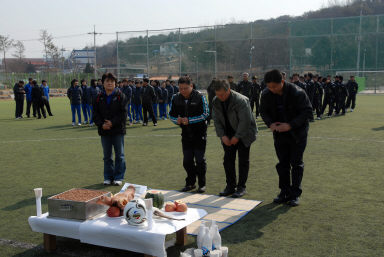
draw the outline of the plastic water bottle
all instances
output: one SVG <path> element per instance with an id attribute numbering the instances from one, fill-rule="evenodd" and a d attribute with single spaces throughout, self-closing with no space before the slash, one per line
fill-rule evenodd
<path id="1" fill-rule="evenodd" d="M 215 250 L 215 249 L 220 250 L 221 248 L 222 242 L 218 227 L 217 225 L 214 225 L 212 229 L 211 227 L 211 231 L 213 231 L 212 240 L 212 249 Z"/>
<path id="2" fill-rule="evenodd" d="M 205 225 L 205 221 L 202 221 L 200 226 L 199 229 L 197 237 L 197 245 L 198 249 L 202 249 L 203 240 L 205 235 L 205 230 L 206 226 Z"/>
<path id="3" fill-rule="evenodd" d="M 211 235 L 212 239 L 215 232 L 215 228 L 214 228 L 216 225 L 216 221 L 212 220 L 211 221 L 211 225 L 209 230 L 210 230 Z"/>
<path id="4" fill-rule="evenodd" d="M 212 238 L 208 228 L 207 227 L 203 230 L 205 230 L 205 233 L 202 245 L 203 254 L 205 255 L 208 252 L 212 250 Z"/>

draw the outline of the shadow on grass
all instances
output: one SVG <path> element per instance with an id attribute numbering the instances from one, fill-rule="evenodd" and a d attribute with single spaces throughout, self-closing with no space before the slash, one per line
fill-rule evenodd
<path id="1" fill-rule="evenodd" d="M 33 198 L 24 199 L 11 205 L 5 207 L 0 210 L 7 211 L 12 211 L 17 210 L 23 208 L 27 206 L 34 205 L 36 205 L 36 199 L 35 197 L 31 197 Z M 49 195 L 47 196 L 43 196 L 41 200 L 42 202 L 42 204 L 47 204 L 47 199 L 53 195 Z"/>
<path id="2" fill-rule="evenodd" d="M 279 205 L 272 203 L 270 203 L 256 208 L 238 222 L 221 232 L 222 236 L 226 242 L 233 244 L 250 240 L 258 239 L 263 235 L 262 228 L 263 228 L 277 219 L 279 215 L 283 214 L 289 211 L 291 207 L 284 205 Z"/>
<path id="3" fill-rule="evenodd" d="M 57 248 L 55 252 L 51 253 L 47 253 L 44 249 L 42 244 L 36 246 L 23 252 L 13 255 L 13 257 L 40 257 L 51 256 L 64 257 L 71 256 L 94 257 L 143 257 L 143 254 L 128 251 L 93 245 L 82 243 L 78 240 L 67 238 L 57 237 Z M 174 245 L 175 240 L 170 240 L 165 242 L 166 249 L 168 257 L 180 257 L 180 251 L 183 251 L 188 248 L 196 247 L 194 242 L 190 242 L 184 246 L 180 246 Z"/>
<path id="4" fill-rule="evenodd" d="M 384 130 L 384 126 L 376 128 L 372 128 L 373 131 L 380 131 Z"/>
<path id="5" fill-rule="evenodd" d="M 33 248 L 27 250 L 21 253 L 12 256 L 15 257 L 32 257 L 49 256 L 66 257 L 71 256 L 94 257 L 128 257 L 126 256 L 135 257 L 143 257 L 143 254 L 137 253 L 121 250 L 110 248 L 81 243 L 79 240 L 71 239 L 67 238 L 57 237 L 57 250 L 53 253 L 46 253 L 44 249 L 43 250 L 43 245 L 39 245 Z"/>

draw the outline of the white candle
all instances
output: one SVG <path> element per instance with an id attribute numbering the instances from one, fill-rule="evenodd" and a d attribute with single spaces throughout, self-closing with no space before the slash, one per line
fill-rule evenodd
<path id="1" fill-rule="evenodd" d="M 36 209 L 37 215 L 39 218 L 42 214 L 41 202 L 42 192 L 42 188 L 36 188 L 34 189 L 36 200 Z"/>

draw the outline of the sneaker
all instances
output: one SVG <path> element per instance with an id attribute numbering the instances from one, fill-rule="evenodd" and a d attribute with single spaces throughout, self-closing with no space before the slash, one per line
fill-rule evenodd
<path id="1" fill-rule="evenodd" d="M 164 118 L 164 120 L 167 120 L 167 118 Z"/>
<path id="2" fill-rule="evenodd" d="M 129 122 L 129 126 L 132 126 L 134 124 L 131 122 Z"/>
<path id="3" fill-rule="evenodd" d="M 90 127 L 94 126 L 94 123 L 90 123 L 89 125 Z"/>
<path id="4" fill-rule="evenodd" d="M 111 185 L 111 181 L 109 180 L 104 180 L 103 184 L 106 185 Z"/>
<path id="5" fill-rule="evenodd" d="M 116 186 L 120 186 L 124 183 L 120 180 L 115 180 L 114 182 L 113 180 L 113 185 Z"/>
<path id="6" fill-rule="evenodd" d="M 147 126 L 147 123 L 143 123 L 143 126 Z"/>
<path id="7" fill-rule="evenodd" d="M 157 126 L 157 123 L 154 123 L 154 126 Z"/>
<path id="8" fill-rule="evenodd" d="M 78 122 L 78 126 L 81 126 L 83 124 L 79 123 Z"/>
<path id="9" fill-rule="evenodd" d="M 84 125 L 88 124 L 88 121 L 84 121 L 83 124 Z"/>
<path id="10" fill-rule="evenodd" d="M 202 186 L 204 187 L 199 187 L 197 191 L 195 192 L 200 193 L 204 193 L 206 190 L 206 186 Z"/>
<path id="11" fill-rule="evenodd" d="M 196 186 L 194 185 L 187 185 L 179 191 L 183 192 L 187 192 L 192 190 L 196 188 Z"/>
<path id="12" fill-rule="evenodd" d="M 353 112 L 354 110 L 355 109 L 351 109 L 350 112 Z"/>
<path id="13" fill-rule="evenodd" d="M 73 126 L 77 125 L 73 122 L 72 125 Z"/>
<path id="14" fill-rule="evenodd" d="M 317 117 L 317 120 L 321 120 L 321 117 Z"/>

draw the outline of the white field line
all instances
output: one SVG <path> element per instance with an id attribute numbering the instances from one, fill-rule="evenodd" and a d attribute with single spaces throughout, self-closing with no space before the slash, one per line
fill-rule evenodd
<path id="1" fill-rule="evenodd" d="M 86 140 L 91 140 L 98 139 L 101 137 L 97 136 L 92 136 L 94 137 L 81 137 L 59 138 L 50 138 L 34 139 L 14 140 L 10 140 L 0 141 L 0 144 L 14 143 L 37 142 L 61 141 L 65 141 Z M 309 137 L 309 139 L 320 140 L 327 140 L 334 141 L 332 140 L 343 141 L 354 141 L 365 142 L 380 143 L 384 143 L 384 140 L 374 140 L 355 138 L 332 137 L 328 137 L 312 136 L 313 137 Z M 124 137 L 129 138 L 136 138 L 157 137 L 180 137 L 179 133 L 174 135 L 156 134 L 147 134 L 145 135 L 134 136 L 132 135 L 127 135 Z M 262 135 L 258 135 L 258 137 L 268 136 L 272 136 L 272 134 L 266 134 Z M 217 136 L 213 134 L 207 136 L 211 137 L 215 137 Z"/>

